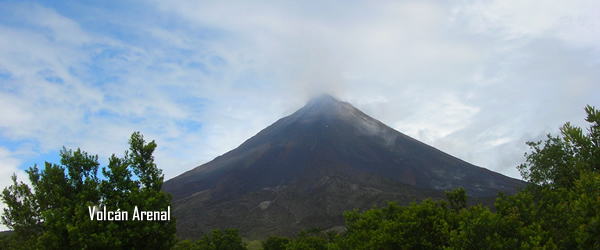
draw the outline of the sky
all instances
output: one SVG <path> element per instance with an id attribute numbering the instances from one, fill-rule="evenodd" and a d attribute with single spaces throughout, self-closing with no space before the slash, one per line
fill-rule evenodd
<path id="1" fill-rule="evenodd" d="M 557 135 L 561 126 L 567 121 L 586 128 L 584 106 L 600 106 L 600 2 L 593 0 L 556 1 L 552 0 L 454 1 L 209 1 L 183 0 L 161 1 L 0 1 L 0 188 L 10 185 L 13 172 L 23 181 L 28 181 L 24 171 L 34 165 L 43 166 L 44 162 L 59 163 L 59 152 L 62 148 L 82 150 L 99 156 L 101 166 L 106 166 L 109 155 L 123 156 L 130 134 L 139 130 L 147 141 L 156 140 L 155 161 L 169 179 L 226 153 L 274 122 L 300 108 L 314 95 L 328 93 L 352 105 L 397 130 L 468 162 L 516 178 L 521 178 L 515 167 L 525 161 L 524 155 L 529 149 L 525 142 L 543 140 L 548 132 Z"/>

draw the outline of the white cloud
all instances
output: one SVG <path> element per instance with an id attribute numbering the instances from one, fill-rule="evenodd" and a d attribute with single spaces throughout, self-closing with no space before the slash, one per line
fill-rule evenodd
<path id="1" fill-rule="evenodd" d="M 600 8 L 600 2 L 591 0 L 561 1 L 528 1 L 506 0 L 504 1 L 473 1 L 467 4 L 456 8 L 452 11 L 465 15 L 471 27 L 477 32 L 492 33 L 498 34 L 507 39 L 550 37 L 559 39 L 573 46 L 582 47 L 593 47 L 598 53 L 600 41 L 600 17 L 597 13 Z"/>

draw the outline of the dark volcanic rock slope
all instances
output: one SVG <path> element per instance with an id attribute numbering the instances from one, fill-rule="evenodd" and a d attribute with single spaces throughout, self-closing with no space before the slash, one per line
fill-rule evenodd
<path id="1" fill-rule="evenodd" d="M 347 103 L 338 101 L 329 95 L 323 95 L 310 101 L 306 106 L 289 116 L 279 120 L 242 144 L 237 148 L 164 183 L 163 190 L 174 194 L 173 216 L 178 218 L 178 233 L 180 237 L 197 238 L 203 233 L 218 228 L 239 228 L 243 237 L 260 238 L 270 234 L 291 235 L 304 228 L 317 226 L 328 228 L 345 224 L 341 213 L 354 208 L 366 209 L 376 205 L 384 205 L 386 200 L 394 200 L 404 204 L 429 197 L 436 199 L 443 198 L 443 191 L 463 186 L 470 197 L 493 197 L 500 191 L 511 193 L 525 183 L 473 165 L 451 156 L 401 133 L 370 117 Z"/>

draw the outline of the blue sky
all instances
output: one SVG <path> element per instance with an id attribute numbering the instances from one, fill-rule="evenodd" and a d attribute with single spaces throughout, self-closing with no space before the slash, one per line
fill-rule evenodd
<path id="1" fill-rule="evenodd" d="M 103 165 L 111 154 L 122 155 L 132 132 L 139 131 L 149 140 L 157 140 L 156 161 L 168 179 L 227 152 L 275 121 L 301 107 L 314 94 L 326 92 L 352 104 L 366 113 L 400 131 L 471 163 L 517 178 L 516 166 L 524 161 L 525 141 L 543 139 L 546 133 L 558 133 L 558 127 L 568 121 L 585 127 L 583 107 L 587 104 L 600 106 L 600 5 L 597 1 L 444 1 L 199 1 L 185 0 L 163 1 L 0 1 L 0 186 L 9 185 L 12 172 L 25 181 L 24 169 L 47 161 L 58 163 L 58 152 L 63 146 L 98 154 Z"/>

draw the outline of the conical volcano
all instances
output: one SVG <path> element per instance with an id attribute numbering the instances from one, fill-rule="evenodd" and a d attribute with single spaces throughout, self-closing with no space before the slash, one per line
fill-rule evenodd
<path id="1" fill-rule="evenodd" d="M 365 114 L 348 103 L 339 101 L 329 95 L 324 94 L 311 100 L 308 104 L 291 115 L 279 120 L 231 151 L 166 182 L 162 188 L 174 196 L 174 216 L 178 218 L 178 234 L 182 237 L 196 238 L 213 229 L 230 227 L 239 228 L 242 235 L 252 238 L 258 238 L 271 234 L 292 234 L 303 228 L 343 226 L 342 212 L 355 208 L 364 209 L 390 201 L 398 201 L 402 204 L 430 197 L 435 199 L 443 197 L 443 191 L 461 187 L 465 188 L 469 197 L 493 197 L 500 191 L 511 193 L 525 183 L 470 164 L 416 140 L 393 129 Z"/>

